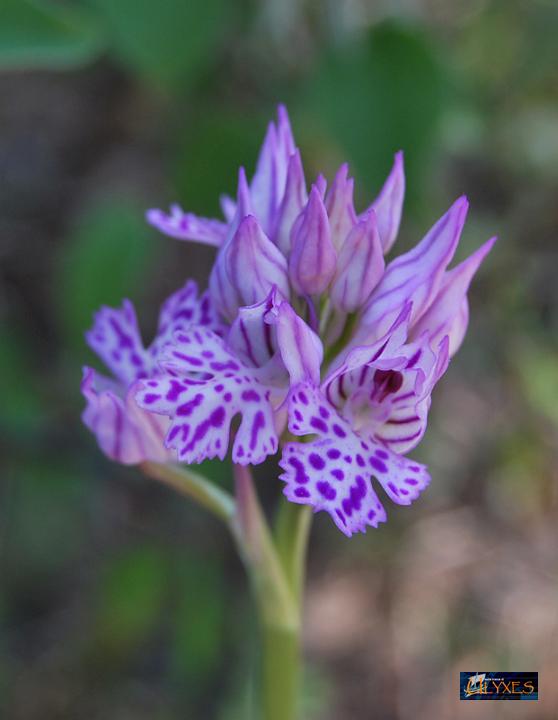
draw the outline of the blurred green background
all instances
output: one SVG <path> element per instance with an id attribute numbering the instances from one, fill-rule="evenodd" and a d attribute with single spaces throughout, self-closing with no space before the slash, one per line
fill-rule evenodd
<path id="1" fill-rule="evenodd" d="M 403 227 L 395 252 L 413 245 L 458 194 L 467 193 L 472 205 L 459 260 L 496 232 L 501 237 L 471 291 L 472 319 L 467 341 L 435 393 L 430 428 L 416 456 L 430 464 L 434 483 L 413 508 L 390 507 L 388 525 L 347 542 L 324 514 L 315 518 L 305 624 L 305 720 L 414 720 L 466 717 L 467 704 L 457 701 L 459 670 L 539 670 L 542 699 L 537 703 L 475 707 L 479 718 L 556 718 L 558 714 L 558 98 L 558 6 L 554 0 L 327 0 L 79 1 L 0 0 L 0 448 L 0 716 L 14 720 L 235 720 L 248 718 L 248 669 L 255 659 L 253 617 L 242 568 L 216 521 L 148 479 L 106 461 L 80 422 L 80 365 L 94 362 L 82 339 L 94 309 L 129 296 L 137 305 L 147 339 L 153 330 L 159 303 L 188 276 L 205 278 L 214 252 L 156 235 L 143 221 L 144 209 L 178 200 L 193 212 L 216 214 L 220 192 L 233 192 L 238 164 L 253 170 L 258 145 L 278 101 L 286 102 L 308 171 L 330 174 L 347 158 L 356 177 L 359 209 L 375 195 L 398 148 L 405 149 L 408 189 Z M 258 482 L 270 507 L 279 490 L 272 466 L 264 469 Z M 226 466 L 208 466 L 217 482 L 228 483 Z"/>

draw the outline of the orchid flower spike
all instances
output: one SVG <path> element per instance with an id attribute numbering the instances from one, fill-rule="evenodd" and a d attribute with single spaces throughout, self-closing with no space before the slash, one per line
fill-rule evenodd
<path id="1" fill-rule="evenodd" d="M 308 191 L 300 151 L 296 147 L 286 109 L 279 107 L 277 120 L 269 124 L 252 179 L 241 168 L 235 200 L 222 196 L 222 219 L 202 218 L 173 205 L 169 213 L 150 209 L 147 221 L 169 236 L 214 246 L 217 250 L 208 290 L 200 296 L 192 280 L 163 304 L 157 337 L 149 348 L 143 346 L 133 306 L 126 300 L 121 309 L 102 308 L 86 338 L 113 375 L 110 379 L 86 367 L 82 387 L 87 403 L 83 418 L 107 456 L 122 463 L 178 461 L 189 464 L 230 454 L 238 465 L 257 464 L 278 453 L 284 494 L 289 501 L 327 512 L 347 537 L 387 520 L 384 495 L 398 505 L 410 505 L 431 482 L 427 467 L 406 456 L 425 434 L 432 392 L 464 338 L 468 320 L 467 294 L 470 282 L 495 241 L 491 240 L 449 271 L 469 209 L 466 198 L 459 198 L 413 249 L 385 264 L 384 258 L 396 240 L 401 219 L 405 186 L 403 155 L 399 152 L 380 194 L 359 214 L 353 206 L 353 180 L 343 164 L 329 186 L 321 175 Z"/>

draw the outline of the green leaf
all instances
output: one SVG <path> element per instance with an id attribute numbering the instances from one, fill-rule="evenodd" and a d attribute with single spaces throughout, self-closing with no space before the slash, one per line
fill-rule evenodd
<path id="1" fill-rule="evenodd" d="M 65 4 L 34 0 L 2 0 L 0 18 L 0 68 L 43 68 L 62 69 L 81 65 L 95 58 L 102 51 L 103 41 L 101 30 L 93 15 L 84 9 Z"/>
<path id="2" fill-rule="evenodd" d="M 374 28 L 362 41 L 352 43 L 337 49 L 327 56 L 307 88 L 303 103 L 318 120 L 330 135 L 342 144 L 344 152 L 359 175 L 373 187 L 379 188 L 392 164 L 394 151 L 405 150 L 407 175 L 411 176 L 409 184 L 411 191 L 417 178 L 424 174 L 424 164 L 436 136 L 445 100 L 446 80 L 444 71 L 432 48 L 432 40 L 425 37 L 416 29 L 393 23 L 385 23 Z"/>
<path id="3" fill-rule="evenodd" d="M 104 200 L 93 207 L 81 217 L 77 229 L 70 235 L 61 255 L 58 270 L 58 281 L 55 286 L 61 323 L 71 347 L 75 348 L 83 346 L 83 333 L 91 325 L 92 315 L 101 305 L 119 305 L 125 296 L 133 299 L 147 273 L 151 251 L 155 247 L 143 217 L 144 210 L 125 198 L 118 201 Z"/>
<path id="4" fill-rule="evenodd" d="M 166 89 L 173 89 L 191 84 L 199 73 L 215 56 L 215 52 L 224 30 L 227 26 L 230 6 L 225 0 L 204 0 L 200 2 L 193 0 L 159 0 L 155 2 L 147 0 L 140 2 L 136 0 L 90 0 L 91 4 L 99 11 L 106 21 L 112 39 L 114 54 L 129 68 Z"/>

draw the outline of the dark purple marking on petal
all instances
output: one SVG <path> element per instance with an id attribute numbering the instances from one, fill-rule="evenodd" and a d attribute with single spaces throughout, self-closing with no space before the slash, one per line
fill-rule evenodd
<path id="1" fill-rule="evenodd" d="M 393 482 L 389 482 L 388 481 L 387 486 L 394 494 L 398 496 L 399 494 L 399 490 L 395 485 Z"/>
<path id="2" fill-rule="evenodd" d="M 317 489 L 324 498 L 328 500 L 334 500 L 337 494 L 336 490 L 326 481 L 319 481 L 316 485 Z"/>
<path id="3" fill-rule="evenodd" d="M 148 404 L 152 404 L 161 398 L 161 394 L 152 393 L 148 393 L 144 395 L 143 399 L 143 403 Z"/>
<path id="4" fill-rule="evenodd" d="M 178 351 L 173 351 L 172 354 L 173 356 L 186 362 L 195 367 L 199 367 L 203 365 L 203 361 L 198 358 L 191 356 L 185 354 Z"/>
<path id="5" fill-rule="evenodd" d="M 317 417 L 312 417 L 310 421 L 310 425 L 315 429 L 321 432 L 326 433 L 327 433 L 328 429 L 327 425 L 326 424 L 321 418 Z"/>
<path id="6" fill-rule="evenodd" d="M 254 389 L 250 389 L 242 392 L 241 397 L 243 401 L 248 402 L 260 402 L 260 396 Z"/>
<path id="7" fill-rule="evenodd" d="M 389 457 L 389 453 L 386 451 L 382 449 L 378 449 L 375 451 L 375 455 L 379 458 L 383 460 L 387 459 Z"/>
<path id="8" fill-rule="evenodd" d="M 404 481 L 407 484 L 411 486 L 414 486 L 418 485 L 418 480 L 414 478 L 405 478 Z"/>
<path id="9" fill-rule="evenodd" d="M 327 419 L 329 418 L 330 414 L 329 410 L 325 407 L 324 406 L 320 406 L 319 408 L 319 412 L 322 418 Z"/>
<path id="10" fill-rule="evenodd" d="M 341 452 L 337 449 L 331 449 L 327 451 L 327 457 L 334 460 L 339 458 L 341 454 Z"/>
<path id="11" fill-rule="evenodd" d="M 180 416 L 187 416 L 191 415 L 195 408 L 199 406 L 202 402 L 204 396 L 200 393 L 195 395 L 193 399 L 177 407 L 175 415 Z"/>
<path id="12" fill-rule="evenodd" d="M 416 465 L 412 465 L 414 466 L 409 466 L 408 470 L 409 469 L 412 472 L 420 472 L 421 468 L 418 466 Z"/>
<path id="13" fill-rule="evenodd" d="M 371 466 L 376 470 L 381 473 L 385 473 L 389 470 L 388 469 L 384 462 L 379 459 L 375 457 L 370 457 L 369 461 Z"/>
<path id="14" fill-rule="evenodd" d="M 218 393 L 222 392 L 224 388 L 224 385 L 220 383 L 216 385 L 215 386 L 214 390 Z"/>
<path id="15" fill-rule="evenodd" d="M 338 509 L 336 509 L 336 514 L 344 526 L 345 524 L 346 526 L 346 520 L 344 515 L 342 511 Z"/>
<path id="16" fill-rule="evenodd" d="M 296 419 L 300 422 L 303 420 L 303 416 L 301 412 L 299 410 L 295 409 L 294 411 L 294 415 Z"/>
<path id="17" fill-rule="evenodd" d="M 178 433 L 180 429 L 180 425 L 174 425 L 170 430 L 167 437 L 167 440 L 169 443 L 175 438 Z"/>
<path id="18" fill-rule="evenodd" d="M 210 368 L 216 372 L 222 372 L 226 370 L 230 370 L 237 371 L 240 369 L 239 365 L 231 360 L 225 362 L 214 361 L 209 364 Z"/>
<path id="19" fill-rule="evenodd" d="M 333 431 L 337 436 L 341 438 L 345 438 L 346 437 L 346 433 L 343 429 L 342 427 L 337 424 L 333 424 L 333 428 L 332 426 Z"/>
<path id="20" fill-rule="evenodd" d="M 210 418 L 210 422 L 213 427 L 218 428 L 222 427 L 223 423 L 225 419 L 225 411 L 223 407 L 219 406 L 211 413 Z"/>
<path id="21" fill-rule="evenodd" d="M 306 473 L 303 463 L 296 457 L 292 457 L 288 459 L 288 464 L 292 466 L 295 470 L 295 482 L 299 484 L 304 484 L 309 481 L 309 477 Z"/>
<path id="22" fill-rule="evenodd" d="M 224 401 L 228 403 L 229 402 L 231 402 L 232 398 L 232 393 L 228 392 L 226 392 L 223 396 Z"/>
<path id="23" fill-rule="evenodd" d="M 325 467 L 325 463 L 324 459 L 315 453 L 311 453 L 308 459 L 313 468 L 317 470 L 321 470 Z"/>
<path id="24" fill-rule="evenodd" d="M 296 488 L 294 492 L 295 496 L 299 497 L 300 498 L 308 498 L 310 495 L 309 491 L 305 488 L 300 486 Z"/>
<path id="25" fill-rule="evenodd" d="M 260 431 L 265 427 L 265 420 L 263 412 L 259 409 L 255 416 L 251 431 L 250 448 L 252 451 L 256 447 L 258 435 Z"/>
<path id="26" fill-rule="evenodd" d="M 350 455 L 345 455 L 343 459 L 348 464 L 352 464 L 353 460 L 352 456 Z"/>
<path id="27" fill-rule="evenodd" d="M 420 358 L 422 354 L 422 350 L 418 349 L 415 353 L 409 360 L 406 365 L 406 369 L 412 368 L 414 367 Z"/>
<path id="28" fill-rule="evenodd" d="M 330 474 L 338 480 L 340 481 L 344 479 L 345 475 L 344 471 L 338 468 L 332 470 Z"/>
<path id="29" fill-rule="evenodd" d="M 356 460 L 357 464 L 361 467 L 364 467 L 365 465 L 365 461 L 363 457 L 359 454 L 357 452 L 356 456 Z"/>
<path id="30" fill-rule="evenodd" d="M 300 400 L 304 405 L 308 405 L 308 398 L 306 394 L 302 391 L 301 390 L 298 394 L 298 397 Z"/>
<path id="31" fill-rule="evenodd" d="M 348 517 L 351 517 L 353 510 L 352 503 L 350 499 L 351 498 L 345 498 L 342 502 L 342 506 L 345 513 Z"/>

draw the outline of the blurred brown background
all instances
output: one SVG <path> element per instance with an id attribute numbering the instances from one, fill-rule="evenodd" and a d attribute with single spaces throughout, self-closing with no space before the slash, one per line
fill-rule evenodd
<path id="1" fill-rule="evenodd" d="M 253 618 L 243 572 L 225 533 L 214 520 L 132 470 L 106 462 L 80 422 L 80 365 L 94 362 L 82 339 L 95 307 L 129 297 L 137 304 L 146 338 L 150 337 L 160 302 L 188 276 L 204 279 L 214 253 L 157 235 L 143 223 L 144 209 L 178 200 L 193 212 L 217 214 L 219 192 L 232 192 L 239 163 L 252 170 L 260 141 L 277 102 L 286 102 L 310 177 L 319 169 L 330 175 L 347 158 L 357 179 L 357 201 L 362 209 L 378 191 L 396 149 L 404 148 L 409 189 L 398 252 L 416 242 L 459 193 L 470 196 L 471 209 L 458 260 L 496 232 L 501 239 L 473 284 L 468 339 L 435 393 L 430 428 L 416 455 L 430 465 L 434 483 L 412 508 L 390 507 L 387 525 L 347 541 L 323 514 L 315 518 L 304 631 L 308 666 L 304 698 L 308 720 L 412 720 L 475 718 L 558 718 L 558 282 L 558 51 L 558 8 L 554 0 L 401 0 L 397 2 L 264 0 L 260 2 L 91 0 L 59 2 L 4 0 L 0 30 L 0 413 L 2 469 L 0 491 L 0 715 L 11 720 L 248 719 L 250 688 L 246 682 L 255 652 Z M 457 701 L 459 670 L 539 670 L 541 700 L 527 704 L 487 703 L 475 706 Z M 280 490 L 272 464 L 260 471 L 259 485 L 270 509 Z M 228 467 L 210 463 L 205 470 L 227 485 Z"/>

